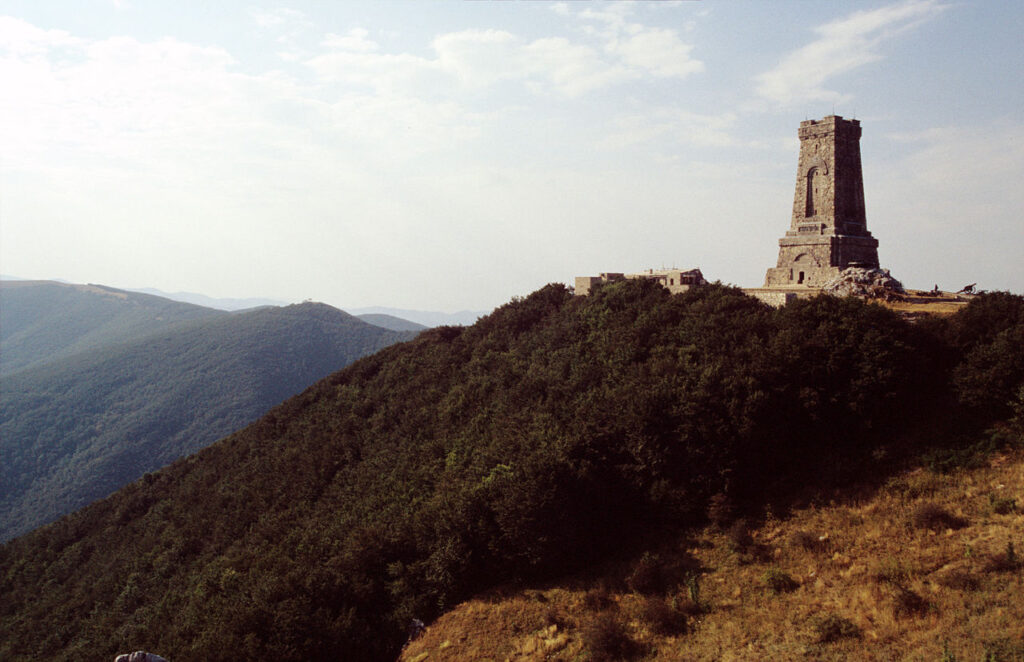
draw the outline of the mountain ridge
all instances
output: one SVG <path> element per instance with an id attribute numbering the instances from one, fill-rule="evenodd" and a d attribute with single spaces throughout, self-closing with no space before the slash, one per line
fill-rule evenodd
<path id="1" fill-rule="evenodd" d="M 135 293 L 100 285 L 63 283 L 52 281 L 0 281 L 0 341 L 4 344 L 0 359 L 0 374 L 8 375 L 19 370 L 40 365 L 78 353 L 126 341 L 183 322 L 225 315 L 223 311 L 177 302 L 147 294 Z"/>
<path id="2" fill-rule="evenodd" d="M 306 303 L 278 308 L 266 308 L 177 322 L 149 335 L 79 353 L 4 377 L 0 406 L 0 442 L 6 462 L 0 471 L 0 539 L 9 538 L 105 495 L 139 476 L 195 451 L 247 424 L 272 406 L 363 355 L 415 335 L 372 326 L 326 304 Z"/>
<path id="3" fill-rule="evenodd" d="M 244 429 L 65 518 L 0 546 L 0 658 L 69 660 L 106 655 L 130 644 L 181 659 L 394 660 L 412 617 L 430 622 L 451 606 L 496 585 L 558 577 L 610 558 L 642 531 L 680 531 L 731 511 L 736 516 L 769 503 L 784 509 L 795 485 L 820 492 L 860 476 L 882 476 L 921 452 L 983 440 L 992 424 L 1014 415 L 1013 397 L 1024 380 L 1024 298 L 1006 294 L 981 297 L 952 318 L 909 323 L 891 311 L 855 300 L 821 297 L 773 310 L 731 288 L 715 285 L 674 296 L 655 284 L 631 281 L 600 287 L 584 298 L 554 284 L 497 309 L 471 327 L 440 327 L 362 359 L 287 400 Z"/>

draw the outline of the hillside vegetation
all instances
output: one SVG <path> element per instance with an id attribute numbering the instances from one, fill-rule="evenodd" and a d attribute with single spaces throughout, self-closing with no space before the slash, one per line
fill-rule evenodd
<path id="1" fill-rule="evenodd" d="M 334 371 L 389 344 L 413 338 L 415 333 L 400 333 L 369 325 L 327 305 L 311 303 L 215 316 L 168 326 L 163 331 L 124 343 L 114 343 L 3 377 L 0 401 L 0 540 L 6 540 L 83 506 L 152 471 L 201 448 L 255 420 L 273 406 Z"/>
<path id="2" fill-rule="evenodd" d="M 506 586 L 469 600 L 441 617 L 403 651 L 400 662 L 456 662 L 464 660 L 563 661 L 610 658 L 643 661 L 815 660 L 1013 662 L 1024 657 L 1024 453 L 1018 452 L 990 455 L 988 465 L 942 473 L 922 466 L 893 476 L 882 485 L 857 485 L 830 492 L 782 517 L 762 513 L 758 520 L 704 528 L 656 541 L 650 549 L 629 560 L 606 563 L 578 576 L 525 588 Z"/>
<path id="3" fill-rule="evenodd" d="M 43 281 L 0 281 L 0 375 L 6 376 L 20 370 L 47 364 L 78 353 L 132 340 L 170 327 L 181 322 L 225 316 L 225 312 L 150 295 L 123 291 L 98 285 L 82 285 Z"/>
<path id="4" fill-rule="evenodd" d="M 386 660 L 397 655 L 411 617 L 432 620 L 462 600 L 497 585 L 565 576 L 630 552 L 650 532 L 685 531 L 711 517 L 723 523 L 771 504 L 781 513 L 796 493 L 891 472 L 905 459 L 929 450 L 936 466 L 954 463 L 975 445 L 1012 445 L 1020 436 L 1011 425 L 985 432 L 1019 414 L 1024 368 L 1024 299 L 1003 293 L 981 297 L 948 320 L 904 321 L 898 314 L 854 299 L 816 298 L 773 310 L 729 287 L 712 286 L 673 296 L 656 284 L 627 280 L 578 298 L 554 284 L 500 308 L 470 328 L 442 327 L 358 361 L 270 411 L 258 422 L 199 453 L 139 481 L 109 498 L 0 548 L 0 658 L 66 660 L 102 657 L 119 649 L 146 648 L 176 660 Z"/>

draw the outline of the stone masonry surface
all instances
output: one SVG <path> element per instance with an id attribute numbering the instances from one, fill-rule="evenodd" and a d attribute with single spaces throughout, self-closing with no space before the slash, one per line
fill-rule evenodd
<path id="1" fill-rule="evenodd" d="M 765 288 L 789 286 L 819 288 L 835 278 L 848 266 L 875 268 L 879 266 L 877 254 L 878 241 L 867 230 L 859 143 L 861 129 L 859 121 L 831 115 L 819 120 L 802 121 L 798 132 L 800 144 L 791 226 L 779 243 L 780 249 L 776 267 L 767 270 Z"/>

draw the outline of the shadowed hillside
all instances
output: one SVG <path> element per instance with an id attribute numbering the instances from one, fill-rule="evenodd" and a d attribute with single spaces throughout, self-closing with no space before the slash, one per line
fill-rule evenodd
<path id="1" fill-rule="evenodd" d="M 256 419 L 272 406 L 336 370 L 387 345 L 415 336 L 374 327 L 329 306 L 311 303 L 214 317 L 175 325 L 162 332 L 129 343 L 108 345 L 4 377 L 0 402 L 0 447 L 4 460 L 0 469 L 0 539 L 7 539 L 78 508 L 182 456 L 194 452 Z"/>
<path id="2" fill-rule="evenodd" d="M 132 340 L 182 322 L 224 316 L 224 312 L 144 294 L 123 291 L 98 285 L 67 284 L 49 281 L 6 281 L 0 281 L 0 340 L 3 350 L 0 354 L 0 374 L 7 375 L 19 370 L 52 362 L 78 353 Z"/>
<path id="3" fill-rule="evenodd" d="M 381 314 L 363 314 L 356 317 L 370 324 L 397 331 L 420 331 L 427 328 L 426 326 L 397 317 L 391 315 Z"/>
<path id="4" fill-rule="evenodd" d="M 1019 391 L 1024 380 L 1024 300 L 1009 294 L 979 298 L 952 319 L 908 323 L 895 313 L 851 299 L 819 298 L 772 310 L 732 288 L 712 286 L 673 296 L 651 282 L 629 281 L 598 288 L 585 298 L 553 285 L 500 308 L 469 328 L 439 327 L 359 361 L 270 411 L 259 422 L 48 527 L 0 547 L 0 658 L 92 659 L 130 648 L 154 649 L 174 660 L 387 660 L 397 655 L 411 617 L 431 621 L 455 603 L 500 584 L 564 576 L 631 552 L 649 531 L 685 531 L 711 517 L 723 522 L 773 503 L 781 511 L 797 492 L 814 491 L 894 470 L 903 459 L 930 450 L 940 464 L 974 443 L 1010 443 L 983 431 L 1020 412 Z"/>

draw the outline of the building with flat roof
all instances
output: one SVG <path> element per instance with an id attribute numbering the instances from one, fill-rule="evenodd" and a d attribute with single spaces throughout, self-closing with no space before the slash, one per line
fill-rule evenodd
<path id="1" fill-rule="evenodd" d="M 624 273 L 612 272 L 602 273 L 597 276 L 581 276 L 575 278 L 575 295 L 587 295 L 593 286 L 598 283 L 640 278 L 658 281 L 672 293 L 682 292 L 707 283 L 699 269 L 682 270 L 674 269 L 651 269 L 636 273 Z"/>

